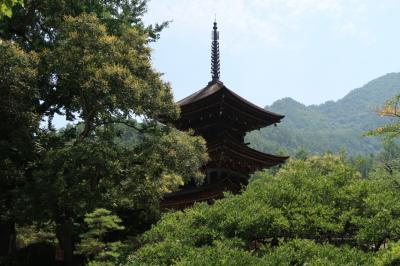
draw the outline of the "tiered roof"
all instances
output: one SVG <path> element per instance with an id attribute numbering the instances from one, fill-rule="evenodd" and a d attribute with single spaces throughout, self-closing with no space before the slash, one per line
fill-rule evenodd
<path id="1" fill-rule="evenodd" d="M 284 116 L 266 110 L 257 106 L 238 95 L 228 88 L 220 80 L 213 80 L 204 88 L 177 102 L 181 109 L 181 118 L 176 122 L 176 126 L 180 129 L 195 128 L 200 128 L 205 125 L 210 126 L 210 122 L 219 123 L 224 123 L 243 133 L 264 127 L 274 124 L 279 123 Z"/>
<path id="2" fill-rule="evenodd" d="M 192 206 L 196 202 L 206 202 L 211 203 L 216 200 L 223 198 L 223 191 L 230 191 L 234 193 L 238 193 L 242 187 L 237 184 L 233 182 L 228 178 L 224 178 L 224 179 L 215 183 L 205 185 L 190 189 L 183 189 L 179 191 L 171 193 L 166 195 L 164 199 L 160 204 L 161 209 L 183 209 Z"/>
<path id="3" fill-rule="evenodd" d="M 273 155 L 261 152 L 248 147 L 248 146 L 238 142 L 229 133 L 225 133 L 213 140 L 208 141 L 207 145 L 210 158 L 210 165 L 217 165 L 225 169 L 229 169 L 236 172 L 241 173 L 247 176 L 258 170 L 265 168 L 269 168 L 276 165 L 284 163 L 288 156 L 281 156 Z"/>
<path id="4" fill-rule="evenodd" d="M 197 201 L 210 201 L 223 197 L 223 191 L 230 191 L 237 194 L 243 186 L 247 184 L 249 175 L 255 171 L 284 163 L 288 157 L 268 154 L 249 148 L 244 142 L 244 137 L 247 132 L 271 125 L 279 123 L 285 116 L 271 112 L 257 106 L 238 95 L 224 85 L 219 79 L 219 46 L 218 41 L 219 35 L 214 21 L 212 49 L 212 81 L 204 88 L 177 102 L 181 110 L 180 118 L 173 123 L 180 130 L 194 129 L 195 133 L 204 137 L 206 141 L 210 159 L 204 169 L 207 174 L 206 183 L 199 187 L 187 186 L 176 192 L 167 195 L 161 203 L 162 208 L 180 209 L 191 205 Z"/>

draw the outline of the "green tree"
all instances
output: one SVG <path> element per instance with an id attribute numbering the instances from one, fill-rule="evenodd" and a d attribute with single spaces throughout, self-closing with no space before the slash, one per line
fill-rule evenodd
<path id="1" fill-rule="evenodd" d="M 146 10 L 146 1 L 35 1 L 31 0 L 23 7 L 15 7 L 13 17 L 0 19 L 0 38 L 13 40 L 16 51 L 28 58 L 33 54 L 38 59 L 31 64 L 25 59 L 12 75 L 8 76 L 9 67 L 7 53 L 1 53 L 1 77 L 5 95 L 0 99 L 8 104 L 7 97 L 19 96 L 9 92 L 14 81 L 28 99 L 15 97 L 16 106 L 23 106 L 32 113 L 31 123 L 17 123 L 22 116 L 18 114 L 2 120 L 1 128 L 6 135 L 16 131 L 16 135 L 8 135 L 11 141 L 17 140 L 16 136 L 23 133 L 18 127 L 22 125 L 29 129 L 29 145 L 21 145 L 12 150 L 19 153 L 25 148 L 32 156 L 32 160 L 18 156 L 23 167 L 11 168 L 10 159 L 3 161 L 2 170 L 22 180 L 16 194 L 13 187 L 3 187 L 7 193 L 1 194 L 1 205 L 9 198 L 16 201 L 16 207 L 6 209 L 12 213 L 6 217 L 16 217 L 15 210 L 24 210 L 24 219 L 17 222 L 22 224 L 35 222 L 54 223 L 57 238 L 64 252 L 66 265 L 74 265 L 73 250 L 81 229 L 83 217 L 97 208 L 106 208 L 116 213 L 133 213 L 135 219 L 142 223 L 158 215 L 158 202 L 166 192 L 172 191 L 191 178 L 200 183 L 203 175 L 199 170 L 207 158 L 204 140 L 157 123 L 157 118 L 162 116 L 171 120 L 178 118 L 179 108 L 174 104 L 170 86 L 161 79 L 161 74 L 152 69 L 149 42 L 156 39 L 160 30 L 167 24 L 144 26 L 141 17 Z M 133 145 L 125 145 L 119 140 L 121 124 L 136 131 L 138 140 Z M 53 115 L 60 115 L 77 125 L 56 131 L 52 125 Z M 133 234 L 141 230 L 126 227 Z M 39 126 L 41 121 L 47 121 L 49 126 Z M 9 156 L 5 149 L 1 156 Z M 15 221 L 11 218 L 12 229 Z"/>
<path id="2" fill-rule="evenodd" d="M 400 263 L 400 243 L 398 242 L 393 242 L 395 243 L 390 243 L 387 249 L 380 251 L 380 255 L 375 258 L 374 265 L 380 266 L 397 265 Z"/>
<path id="3" fill-rule="evenodd" d="M 308 151 L 304 149 L 300 149 L 295 153 L 294 158 L 297 159 L 302 160 L 306 160 L 310 155 Z"/>
<path id="4" fill-rule="evenodd" d="M 239 265 L 243 261 L 258 265 L 370 265 L 383 256 L 384 251 L 376 252 L 391 241 L 398 241 L 400 237 L 400 197 L 398 184 L 399 176 L 390 178 L 362 178 L 360 173 L 341 158 L 333 155 L 325 155 L 321 157 L 311 157 L 305 160 L 292 160 L 284 166 L 274 176 L 267 172 L 257 172 L 258 178 L 251 182 L 243 193 L 237 196 L 229 195 L 210 206 L 206 204 L 197 204 L 191 209 L 166 214 L 153 228 L 144 234 L 142 247 L 131 255 L 127 265 L 189 265 L 206 265 L 212 262 L 212 256 L 219 259 L 214 265 Z M 241 254 L 236 257 L 232 253 Z"/>
<path id="5" fill-rule="evenodd" d="M 400 145 L 396 143 L 395 139 L 389 138 L 384 138 L 382 141 L 382 150 L 376 157 L 376 164 L 375 171 L 381 172 L 379 171 L 382 170 L 390 174 L 392 174 L 400 171 Z"/>
<path id="6" fill-rule="evenodd" d="M 11 18 L 12 12 L 13 5 L 14 6 L 18 4 L 22 5 L 24 4 L 23 0 L 0 0 L 0 18 L 5 15 L 6 16 Z"/>
<path id="7" fill-rule="evenodd" d="M 399 109 L 400 101 L 400 95 L 396 95 L 385 103 L 385 105 L 378 111 L 379 115 L 383 117 L 398 118 L 400 117 Z M 400 133 L 400 123 L 398 123 L 394 122 L 377 128 L 366 133 L 366 135 L 371 136 L 385 136 L 390 138 L 394 137 L 398 137 Z"/>
<path id="8" fill-rule="evenodd" d="M 0 40 L 0 257 L 12 253 L 15 248 L 15 221 L 23 216 L 19 210 L 15 208 L 20 191 L 19 189 L 26 181 L 25 169 L 34 161 L 35 157 L 33 150 L 34 142 L 33 138 L 38 125 L 39 118 L 34 111 L 33 106 L 38 96 L 37 79 L 37 72 L 36 67 L 38 59 L 36 54 L 31 52 L 27 53 L 11 42 Z"/>
<path id="9" fill-rule="evenodd" d="M 161 114 L 172 119 L 178 117 L 178 110 L 173 101 L 170 87 L 160 80 L 160 75 L 152 70 L 146 36 L 133 28 L 129 29 L 121 36 L 110 35 L 95 15 L 81 15 L 77 17 L 67 17 L 55 42 L 56 47 L 50 52 L 45 51 L 43 57 L 53 73 L 54 85 L 58 100 L 57 108 L 63 109 L 68 119 L 72 120 L 79 119 L 83 131 L 65 131 L 57 133 L 44 133 L 41 142 L 40 161 L 34 171 L 35 179 L 34 188 L 28 189 L 41 197 L 46 206 L 39 206 L 43 211 L 43 217 L 56 221 L 56 233 L 64 251 L 67 263 L 72 263 L 72 256 L 74 245 L 75 224 L 89 211 L 98 207 L 104 207 L 115 210 L 120 208 L 145 212 L 156 211 L 158 201 L 164 193 L 171 191 L 191 178 L 201 176 L 199 169 L 206 159 L 203 140 L 159 126 L 155 120 Z M 136 129 L 143 134 L 143 140 L 138 146 L 128 147 L 117 145 L 114 140 L 117 135 L 114 126 L 121 123 Z M 140 129 L 132 119 L 138 116 L 144 118 Z M 57 199 L 48 206 L 51 199 Z"/>
<path id="10" fill-rule="evenodd" d="M 116 123 L 122 123 L 134 127 L 136 126 L 129 121 L 140 115 L 151 122 L 162 114 L 173 119 L 178 117 L 178 108 L 174 105 L 170 87 L 160 79 L 160 74 L 152 70 L 150 59 L 150 50 L 147 45 L 146 35 L 142 34 L 134 28 L 127 28 L 123 35 L 119 37 L 107 33 L 107 29 L 95 15 L 82 15 L 77 17 L 66 17 L 55 43 L 56 47 L 50 52 L 44 52 L 44 60 L 47 64 L 48 71 L 51 75 L 53 90 L 57 90 L 57 110 L 63 109 L 68 120 L 74 120 L 78 118 L 82 120 L 83 130 L 80 135 L 81 140 L 87 137 L 96 127 Z"/>
<path id="11" fill-rule="evenodd" d="M 10 18 L 6 17 L 0 18 L 0 38 L 5 39 L 12 39 L 16 41 L 23 47 L 29 50 L 37 50 L 45 48 L 51 48 L 57 36 L 60 29 L 60 25 L 64 20 L 64 16 L 77 16 L 83 13 L 95 13 L 102 23 L 106 26 L 109 33 L 118 36 L 124 32 L 127 26 L 135 28 L 143 33 L 147 34 L 150 40 L 155 40 L 159 38 L 160 31 L 168 25 L 168 22 L 146 26 L 142 19 L 143 14 L 147 11 L 147 4 L 148 0 L 127 0 L 97 1 L 75 1 L 53 0 L 26 0 L 24 6 L 16 5 L 14 8 L 14 15 Z M 9 3 L 9 0 L 4 1 Z"/>
<path id="12" fill-rule="evenodd" d="M 114 215 L 108 210 L 99 208 L 101 209 L 96 209 L 91 213 L 85 215 L 84 221 L 87 227 L 87 231 L 80 235 L 82 241 L 77 246 L 76 253 L 84 255 L 88 258 L 93 260 L 92 263 L 100 262 L 107 263 L 110 265 L 115 265 L 116 260 L 120 255 L 120 251 L 124 245 L 119 241 L 108 242 L 104 238 L 111 232 L 125 229 L 121 224 L 121 220 L 118 216 Z"/>

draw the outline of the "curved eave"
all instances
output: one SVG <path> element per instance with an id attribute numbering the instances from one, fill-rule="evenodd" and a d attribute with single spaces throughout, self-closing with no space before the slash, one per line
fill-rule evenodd
<path id="1" fill-rule="evenodd" d="M 250 148 L 244 145 L 229 141 L 224 143 L 220 142 L 215 142 L 208 144 L 209 153 L 219 150 L 224 150 L 228 155 L 231 154 L 238 156 L 246 160 L 250 161 L 255 162 L 264 166 L 265 167 L 269 167 L 281 164 L 285 162 L 289 157 L 287 156 L 281 156 L 264 153 Z"/>
<path id="2" fill-rule="evenodd" d="M 210 81 L 207 86 L 200 90 L 195 92 L 192 94 L 178 101 L 177 104 L 182 107 L 183 106 L 194 103 L 211 95 L 215 93 L 220 90 L 221 86 L 223 86 L 223 83 L 219 81 Z"/>
<path id="3" fill-rule="evenodd" d="M 286 116 L 279 114 L 278 114 L 264 109 L 254 104 L 230 90 L 224 86 L 224 89 L 228 92 L 226 93 L 230 94 L 233 100 L 243 104 L 245 108 L 251 110 L 252 112 L 260 114 L 262 116 L 266 116 L 271 119 L 275 120 L 278 122 Z"/>
<path id="4" fill-rule="evenodd" d="M 263 168 L 267 168 L 284 163 L 289 157 L 287 156 L 281 156 L 264 153 L 253 149 L 236 141 L 235 141 L 234 137 L 227 133 L 224 133 L 216 138 L 212 141 L 207 143 L 207 146 L 210 157 L 215 157 L 211 160 L 226 160 L 227 158 L 232 159 L 238 159 L 245 162 L 249 165 L 254 165 L 255 170 L 259 170 Z M 222 155 L 223 157 L 217 158 Z"/>
<path id="5" fill-rule="evenodd" d="M 219 93 L 222 95 L 220 100 L 228 102 L 233 107 L 237 106 L 243 112 L 249 113 L 266 121 L 266 124 L 279 123 L 284 116 L 273 112 L 268 111 L 248 101 L 242 97 L 232 91 L 225 86 L 222 82 L 218 81 L 211 81 L 206 87 L 179 101 L 177 103 L 180 107 L 182 111 L 182 116 L 187 112 L 196 112 L 196 109 L 203 109 L 207 104 L 207 100 L 212 97 Z"/>
<path id="6" fill-rule="evenodd" d="M 166 194 L 160 204 L 160 207 L 164 209 L 182 209 L 189 206 L 193 205 L 195 202 L 199 202 L 219 199 L 223 197 L 223 192 L 230 191 L 236 193 L 240 190 L 240 186 L 236 184 L 231 182 L 228 178 L 226 178 L 218 182 L 212 184 L 204 185 L 195 188 L 189 189 L 183 189 L 172 193 Z"/>

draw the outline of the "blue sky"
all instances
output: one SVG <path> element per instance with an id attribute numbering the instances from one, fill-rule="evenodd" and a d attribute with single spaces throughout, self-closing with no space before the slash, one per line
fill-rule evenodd
<path id="1" fill-rule="evenodd" d="M 211 78 L 210 71 L 210 52 L 212 23 L 216 14 L 220 35 L 221 67 L 221 79 L 225 85 L 237 93 L 260 106 L 264 106 L 284 97 L 291 97 L 305 104 L 317 104 L 341 98 L 351 90 L 361 86 L 373 79 L 390 72 L 400 72 L 400 0 L 152 0 L 149 4 L 149 10 L 144 19 L 148 23 L 172 20 L 170 26 L 162 32 L 160 40 L 153 45 L 153 64 L 158 71 L 165 73 L 164 80 L 169 81 L 173 87 L 176 101 L 204 87 Z"/>

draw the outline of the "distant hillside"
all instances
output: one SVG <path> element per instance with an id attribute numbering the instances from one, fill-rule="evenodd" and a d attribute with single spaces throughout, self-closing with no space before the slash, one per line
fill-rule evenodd
<path id="1" fill-rule="evenodd" d="M 377 152 L 380 148 L 379 140 L 375 138 L 367 138 L 362 136 L 363 132 L 388 122 L 390 121 L 386 118 L 379 117 L 375 111 L 384 104 L 384 102 L 395 95 L 400 93 L 400 73 L 391 73 L 371 81 L 361 88 L 355 89 L 338 101 L 329 101 L 323 104 L 306 106 L 290 98 L 281 99 L 266 107 L 269 110 L 286 115 L 283 121 L 275 127 L 271 126 L 260 130 L 249 133 L 246 138 L 250 142 L 252 147 L 265 152 L 283 152 L 292 155 L 297 151 L 301 149 L 305 149 L 313 153 L 322 153 L 326 151 L 338 152 L 343 146 L 349 154 L 365 154 Z"/>

